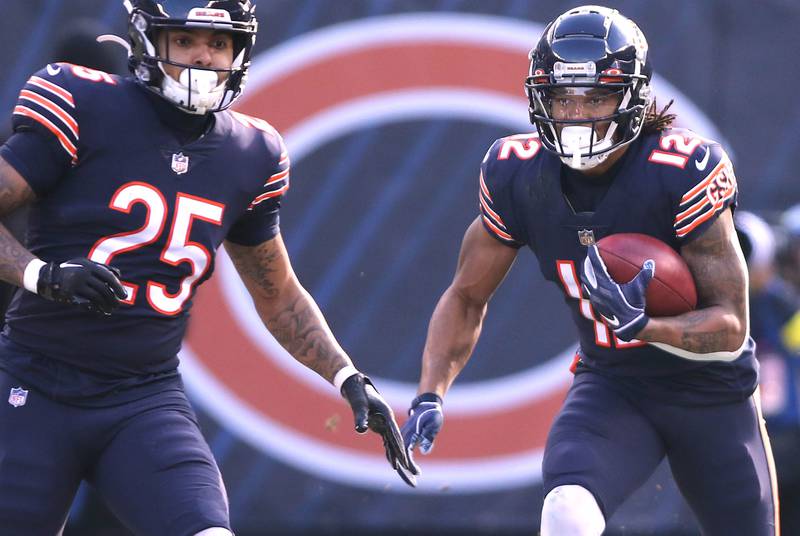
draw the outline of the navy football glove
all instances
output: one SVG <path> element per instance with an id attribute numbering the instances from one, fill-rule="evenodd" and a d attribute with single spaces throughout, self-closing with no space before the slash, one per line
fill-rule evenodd
<path id="1" fill-rule="evenodd" d="M 386 457 L 390 464 L 404 481 L 412 487 L 416 487 L 416 479 L 414 475 L 418 474 L 417 466 L 410 465 L 403 444 L 402 438 L 391 408 L 378 392 L 368 377 L 358 372 L 345 380 L 341 388 L 342 393 L 349 403 L 353 411 L 355 422 L 355 430 L 363 435 L 369 429 L 382 436 Z"/>
<path id="2" fill-rule="evenodd" d="M 45 264 L 40 268 L 38 280 L 36 286 L 38 294 L 47 299 L 60 303 L 77 305 L 91 311 L 99 311 L 108 315 L 120 304 L 119 300 L 127 297 L 126 291 L 119 280 L 120 272 L 115 268 L 83 258 L 76 258 L 65 262 L 52 262 Z"/>
<path id="3" fill-rule="evenodd" d="M 443 425 L 442 399 L 434 393 L 427 392 L 420 395 L 413 400 L 409 412 L 409 418 L 401 429 L 409 462 L 416 467 L 413 458 L 412 452 L 417 443 L 422 454 L 427 454 L 433 449 L 433 441 Z"/>
<path id="4" fill-rule="evenodd" d="M 655 273 L 655 263 L 652 259 L 645 261 L 641 270 L 633 280 L 628 283 L 620 285 L 613 280 L 609 274 L 596 245 L 589 247 L 583 267 L 582 280 L 584 289 L 587 293 L 594 310 L 602 316 L 604 322 L 620 340 L 630 341 L 643 329 L 650 319 L 645 313 L 646 300 L 645 296 L 647 287 Z"/>

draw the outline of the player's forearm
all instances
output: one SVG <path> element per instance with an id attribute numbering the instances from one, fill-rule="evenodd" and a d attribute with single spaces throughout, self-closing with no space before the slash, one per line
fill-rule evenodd
<path id="1" fill-rule="evenodd" d="M 298 283 L 297 288 L 287 289 L 277 293 L 269 300 L 261 300 L 256 305 L 258 311 L 267 328 L 279 343 L 297 360 L 327 380 L 332 382 L 335 375 L 342 368 L 353 363 L 335 339 L 321 312 L 311 296 Z"/>
<path id="2" fill-rule="evenodd" d="M 422 363 L 422 371 L 418 392 L 433 392 L 442 397 L 466 364 L 478 340 L 487 304 L 471 302 L 450 287 L 442 297 L 437 305 L 430 322 Z"/>
<path id="3" fill-rule="evenodd" d="M 260 318 L 277 341 L 297 360 L 331 382 L 338 371 L 352 362 L 336 341 L 319 309 L 313 299 L 298 281 L 291 267 L 281 236 L 277 236 L 256 246 L 244 246 L 229 242 L 225 242 L 225 248 L 248 289 Z"/>
<path id="4" fill-rule="evenodd" d="M 742 346 L 746 333 L 746 319 L 741 319 L 734 313 L 720 306 L 712 306 L 673 317 L 657 318 L 651 318 L 643 330 L 635 337 L 643 341 L 662 343 L 691 352 L 699 354 L 705 354 L 715 352 L 734 352 Z"/>
<path id="5" fill-rule="evenodd" d="M 23 276 L 25 268 L 35 256 L 24 247 L 20 243 L 7 229 L 4 225 L 0 224 L 0 279 L 17 286 L 23 286 Z M 35 198 L 33 191 L 25 180 L 16 169 L 6 162 L 4 158 L 0 157 L 0 216 L 4 216 L 26 203 L 32 202 Z"/>
<path id="6" fill-rule="evenodd" d="M 18 242 L 19 241 L 8 231 L 4 225 L 0 224 L 0 279 L 17 286 L 23 287 L 23 276 L 25 268 L 28 264 L 35 256 Z"/>

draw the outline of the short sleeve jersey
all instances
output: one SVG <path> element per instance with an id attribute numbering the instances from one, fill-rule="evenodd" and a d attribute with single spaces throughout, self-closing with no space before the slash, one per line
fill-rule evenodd
<path id="1" fill-rule="evenodd" d="M 581 366 L 636 383 L 671 400 L 689 403 L 711 403 L 750 396 L 757 380 L 757 365 L 753 355 L 754 344 L 749 337 L 740 356 L 732 362 L 701 362 L 680 356 L 680 350 L 659 347 L 639 341 L 621 342 L 595 317 L 580 284 L 580 270 L 586 254 L 586 243 L 617 233 L 644 233 L 659 239 L 679 252 L 682 245 L 701 235 L 725 209 L 736 207 L 737 185 L 731 160 L 719 144 L 685 129 L 669 129 L 661 133 L 642 136 L 631 144 L 606 193 L 593 212 L 575 212 L 565 198 L 561 184 L 561 160 L 542 148 L 537 134 L 520 134 L 497 140 L 488 151 L 481 165 L 479 184 L 480 215 L 485 229 L 493 238 L 510 247 L 529 246 L 537 257 L 542 274 L 561 289 L 579 333 Z"/>
<path id="2" fill-rule="evenodd" d="M 278 215 L 281 197 L 289 186 L 289 158 L 282 138 L 266 121 L 231 111 L 215 113 L 212 126 L 200 138 L 185 144 L 161 119 L 153 95 L 133 80 L 66 63 L 52 64 L 29 78 L 13 111 L 14 136 L 0 150 L 0 155 L 24 177 L 38 197 L 29 216 L 28 248 L 43 261 L 62 261 L 82 256 L 118 268 L 128 296 L 124 304 L 109 317 L 49 301 L 20 289 L 9 310 L 5 335 L 16 343 L 85 370 L 113 376 L 140 375 L 174 369 L 196 288 L 213 273 L 216 250 L 224 240 L 251 247 L 273 238 L 279 231 Z M 157 98 L 162 106 L 172 106 Z"/>

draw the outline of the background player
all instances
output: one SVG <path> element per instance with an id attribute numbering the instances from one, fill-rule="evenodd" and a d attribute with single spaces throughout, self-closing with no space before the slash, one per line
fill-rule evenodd
<path id="1" fill-rule="evenodd" d="M 442 398 L 467 361 L 477 341 L 488 300 L 508 272 L 521 246 L 528 245 L 536 254 L 542 274 L 562 289 L 580 335 L 574 382 L 550 432 L 543 461 L 544 497 L 542 535 L 600 535 L 607 519 L 631 492 L 642 484 L 666 455 L 678 486 L 698 518 L 704 534 L 777 534 L 777 500 L 768 444 L 755 391 L 757 375 L 747 316 L 747 275 L 731 219 L 737 188 L 731 163 L 721 146 L 692 132 L 668 127 L 674 118 L 655 109 L 649 85 L 652 74 L 646 39 L 635 24 L 612 9 L 587 5 L 568 11 L 549 24 L 532 54 L 527 84 L 531 118 L 539 133 L 512 136 L 495 141 L 480 166 L 480 214 L 465 234 L 455 277 L 433 312 L 424 352 L 419 392 L 403 430 L 407 448 L 428 452 L 443 421 Z M 698 286 L 698 310 L 672 318 L 648 318 L 644 311 L 646 286 L 658 267 L 649 262 L 632 282 L 619 286 L 608 275 L 593 243 L 602 237 L 619 232 L 644 232 L 673 246 L 687 262 Z"/>
<path id="2" fill-rule="evenodd" d="M 183 392 L 176 359 L 196 287 L 212 274 L 215 251 L 224 241 L 266 327 L 296 359 L 334 384 L 352 405 L 357 432 L 371 429 L 382 435 L 390 464 L 411 484 L 413 477 L 401 473 L 407 463 L 391 410 L 336 342 L 316 304 L 295 278 L 278 228 L 279 201 L 289 185 L 289 158 L 280 135 L 265 121 L 226 110 L 242 92 L 257 25 L 249 0 L 225 0 L 195 3 L 145 0 L 124 1 L 129 14 L 130 66 L 135 78 L 122 78 L 68 63 L 50 64 L 30 78 L 21 93 L 13 117 L 15 133 L 0 150 L 0 214 L 30 202 L 29 250 L 0 227 L 0 278 L 24 288 L 15 295 L 0 342 L 0 390 L 10 394 L 0 410 L 0 522 L 6 534 L 51 535 L 62 529 L 71 500 L 82 478 L 93 484 L 119 518 L 136 534 L 230 535 L 227 502 L 220 475 Z"/>
<path id="3" fill-rule="evenodd" d="M 739 209 L 735 214 L 734 223 L 748 268 L 751 334 L 758 348 L 759 380 L 763 414 L 769 435 L 775 461 L 781 504 L 781 528 L 784 534 L 800 533 L 800 509 L 797 504 L 800 493 L 800 461 L 797 456 L 797 448 L 800 443 L 800 363 L 797 347 L 792 346 L 788 333 L 792 320 L 800 309 L 800 298 L 794 288 L 780 276 L 776 267 L 777 240 L 772 226 L 757 214 Z"/>

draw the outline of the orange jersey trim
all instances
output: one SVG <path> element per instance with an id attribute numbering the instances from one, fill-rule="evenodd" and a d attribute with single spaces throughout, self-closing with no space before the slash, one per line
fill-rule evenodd
<path id="1" fill-rule="evenodd" d="M 287 167 L 287 169 L 271 176 L 264 185 L 265 186 L 278 182 L 288 176 L 290 171 Z"/>
<path id="2" fill-rule="evenodd" d="M 726 196 L 715 203 L 711 209 L 710 209 L 704 214 L 696 219 L 689 225 L 676 230 L 676 235 L 679 237 L 683 237 L 716 214 L 724 205 L 725 201 L 731 198 L 735 193 L 735 188 Z"/>
<path id="3" fill-rule="evenodd" d="M 486 215 L 481 215 L 484 221 L 492 231 L 500 237 L 508 241 L 515 241 L 511 235 L 503 231 L 496 226 Z"/>
<path id="4" fill-rule="evenodd" d="M 681 198 L 681 204 L 685 203 L 697 195 L 701 191 L 707 187 L 708 185 L 724 167 L 727 163 L 727 159 L 723 159 L 709 174 L 709 175 L 688 192 Z"/>
<path id="5" fill-rule="evenodd" d="M 71 93 L 65 90 L 59 86 L 49 81 L 37 76 L 32 76 L 28 81 L 28 83 L 44 89 L 60 97 L 72 107 L 75 108 L 75 103 Z"/>
<path id="6" fill-rule="evenodd" d="M 20 99 L 28 100 L 42 106 L 55 115 L 67 126 L 76 138 L 79 138 L 78 125 L 74 118 L 52 101 L 38 94 L 28 90 L 22 90 L 20 94 Z"/>
<path id="7" fill-rule="evenodd" d="M 62 146 L 72 158 L 73 164 L 77 159 L 77 149 L 62 131 L 48 119 L 37 112 L 21 105 L 17 105 L 14 109 L 13 113 L 25 116 L 35 120 L 44 126 L 54 134 Z"/>

